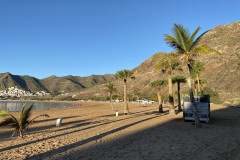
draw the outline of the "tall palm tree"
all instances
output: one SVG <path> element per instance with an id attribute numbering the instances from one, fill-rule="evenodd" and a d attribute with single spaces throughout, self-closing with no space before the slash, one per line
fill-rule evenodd
<path id="1" fill-rule="evenodd" d="M 162 113 L 163 111 L 162 103 L 161 94 L 161 88 L 166 86 L 168 82 L 166 81 L 168 80 L 156 80 L 152 82 L 149 84 L 151 87 L 154 87 L 158 89 L 157 95 L 158 97 L 159 108 L 159 112 Z"/>
<path id="2" fill-rule="evenodd" d="M 106 86 L 106 90 L 105 91 L 109 93 L 110 99 L 110 103 L 113 111 L 112 98 L 113 93 L 117 93 L 118 92 L 113 83 L 109 82 L 109 83 L 104 86 Z"/>
<path id="3" fill-rule="evenodd" d="M 127 80 L 128 78 L 132 78 L 132 79 L 135 77 L 132 77 L 133 73 L 132 71 L 124 69 L 125 70 L 117 71 L 117 73 L 115 75 L 118 79 L 123 80 L 124 88 L 124 114 L 129 114 L 129 110 L 127 100 Z"/>
<path id="4" fill-rule="evenodd" d="M 199 80 L 201 72 L 205 71 L 206 68 L 205 67 L 203 63 L 199 61 L 192 61 L 191 71 L 191 75 L 194 77 L 196 77 L 197 81 L 197 87 L 198 85 L 197 90 L 197 94 L 200 93 L 200 80 Z"/>
<path id="5" fill-rule="evenodd" d="M 181 68 L 181 64 L 179 63 L 179 59 L 177 54 L 175 53 L 159 53 L 154 55 L 153 60 L 161 59 L 161 60 L 155 67 L 155 71 L 162 69 L 162 73 L 163 72 L 167 71 L 168 72 L 168 76 L 169 94 L 169 102 L 170 104 L 169 109 L 169 114 L 174 114 L 175 116 L 174 101 L 173 97 L 172 80 L 172 71 L 175 70 L 180 70 Z"/>
<path id="6" fill-rule="evenodd" d="M 189 91 L 190 98 L 194 113 L 196 127 L 201 127 L 201 126 L 194 99 L 193 91 L 192 90 L 191 77 L 190 75 L 191 63 L 194 57 L 194 56 L 198 55 L 205 54 L 212 52 L 217 52 L 217 51 L 210 48 L 206 45 L 198 45 L 201 38 L 209 31 L 206 31 L 201 34 L 196 38 L 197 33 L 198 33 L 201 28 L 200 26 L 192 33 L 194 34 L 190 34 L 189 30 L 183 27 L 183 25 L 179 24 L 180 25 L 174 24 L 173 30 L 172 32 L 173 36 L 167 35 L 169 34 L 164 34 L 164 40 L 172 47 L 177 50 L 177 52 L 179 55 L 180 59 L 184 60 L 184 62 L 187 72 L 187 80 Z"/>
<path id="7" fill-rule="evenodd" d="M 45 117 L 49 117 L 49 115 L 45 114 L 40 115 L 30 120 L 29 119 L 31 112 L 34 106 L 35 105 L 32 105 L 27 109 L 24 111 L 26 104 L 24 104 L 21 110 L 21 112 L 19 120 L 13 116 L 13 115 L 6 111 L 1 111 L 0 113 L 0 117 L 9 116 L 11 117 L 5 119 L 5 120 L 0 123 L 0 127 L 5 126 L 10 126 L 15 129 L 11 137 L 17 132 L 19 132 L 20 137 L 23 137 L 23 133 L 29 128 L 29 125 L 33 123 L 35 119 L 36 119 L 42 116 Z"/>
<path id="8" fill-rule="evenodd" d="M 186 78 L 183 76 L 177 75 L 173 77 L 172 80 L 173 84 L 176 83 L 177 83 L 178 95 L 178 110 L 181 111 L 182 111 L 181 104 L 180 88 L 180 83 L 186 83 Z"/>

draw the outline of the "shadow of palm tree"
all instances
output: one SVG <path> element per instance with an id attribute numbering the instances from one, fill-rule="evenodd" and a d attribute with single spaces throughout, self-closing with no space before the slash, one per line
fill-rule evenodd
<path id="1" fill-rule="evenodd" d="M 126 129 L 130 127 L 152 119 L 166 115 L 167 113 L 157 115 L 157 112 L 152 111 L 139 114 L 138 116 L 154 115 L 153 116 L 127 125 L 122 126 L 117 128 L 83 140 L 52 150 L 32 156 L 27 157 L 27 159 L 46 159 L 44 158 L 53 159 L 97 159 L 101 160 L 112 159 L 189 159 L 236 159 L 239 157 L 240 149 L 240 135 L 239 137 L 240 126 L 239 107 L 230 107 L 225 109 L 213 111 L 212 114 L 212 124 L 203 124 L 203 129 L 196 128 L 189 123 L 185 122 L 180 118 L 177 118 L 167 122 L 136 133 L 124 136 L 105 143 L 102 143 L 91 148 L 81 149 L 81 146 L 87 143 L 99 140 L 109 135 Z M 114 121 L 110 123 L 116 122 Z"/>

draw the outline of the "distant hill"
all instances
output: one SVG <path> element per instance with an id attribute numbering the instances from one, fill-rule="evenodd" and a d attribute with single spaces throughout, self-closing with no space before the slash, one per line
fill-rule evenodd
<path id="1" fill-rule="evenodd" d="M 92 75 L 87 77 L 73 76 L 67 76 L 61 77 L 51 76 L 47 78 L 42 79 L 38 79 L 34 77 L 29 76 L 25 76 L 13 75 L 11 73 L 7 72 L 5 73 L 0 73 L 0 89 L 5 89 L 9 87 L 16 86 L 21 89 L 27 90 L 32 92 L 45 91 L 49 92 L 53 94 L 68 93 L 79 91 L 85 89 L 90 88 L 96 85 L 103 84 L 110 82 L 116 79 L 113 75 L 108 74 L 102 75 Z"/>
<path id="2" fill-rule="evenodd" d="M 199 57 L 196 57 L 196 59 L 204 63 L 206 67 L 206 71 L 201 74 L 201 77 L 208 80 L 209 82 L 207 86 L 218 93 L 221 99 L 228 102 L 240 103 L 240 44 L 240 22 L 236 22 L 225 25 L 218 26 L 210 30 L 203 38 L 200 44 L 206 44 L 222 53 L 222 55 L 207 55 Z M 160 72 L 154 74 L 154 68 L 157 63 L 152 61 L 152 57 L 151 57 L 145 61 L 137 67 L 132 70 L 136 79 L 128 81 L 128 92 L 133 94 L 137 92 L 150 94 L 148 93 L 156 92 L 148 86 L 149 83 L 157 79 L 167 78 L 167 75 Z M 104 90 L 104 85 L 99 85 L 79 93 L 79 96 L 97 96 L 105 94 L 103 90 Z M 122 82 L 118 81 L 114 81 L 118 88 L 121 94 L 122 92 Z M 187 84 L 182 85 L 183 90 L 187 91 Z M 167 90 L 167 86 L 163 91 L 166 95 L 168 88 Z M 184 73 L 178 72 L 173 72 L 173 74 L 182 74 Z M 176 91 L 176 86 L 174 86 L 174 91 Z"/>

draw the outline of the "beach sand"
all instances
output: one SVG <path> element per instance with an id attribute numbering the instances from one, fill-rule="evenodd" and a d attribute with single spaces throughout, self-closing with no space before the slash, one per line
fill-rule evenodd
<path id="1" fill-rule="evenodd" d="M 139 160 L 182 160 L 215 159 L 219 160 L 234 159 L 240 159 L 240 107 L 231 107 L 211 105 L 211 110 L 212 122 L 208 124 L 204 123 L 202 128 L 197 128 L 190 122 L 184 122 L 182 119 L 182 112 L 174 116 L 167 113 L 168 108 L 164 108 L 165 113 L 158 113 L 158 108 L 156 104 L 145 106 L 134 104 L 129 104 L 131 115 L 123 115 L 123 104 L 114 104 L 114 111 L 111 110 L 111 105 L 106 103 L 86 102 L 81 102 L 81 106 L 69 108 L 33 111 L 33 117 L 42 114 L 48 114 L 50 118 L 41 118 L 36 121 L 25 134 L 24 139 L 16 136 L 11 139 L 12 130 L 8 128 L 0 128 L 0 159 L 48 159 L 65 160 L 69 159 L 94 160 Z M 61 127 L 56 127 L 56 120 L 59 117 L 63 118 Z M 115 116 L 115 110 L 119 110 L 119 117 Z M 20 112 L 13 112 L 17 116 Z"/>

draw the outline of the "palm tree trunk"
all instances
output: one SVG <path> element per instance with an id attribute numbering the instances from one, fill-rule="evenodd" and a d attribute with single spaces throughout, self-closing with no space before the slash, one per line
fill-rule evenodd
<path id="1" fill-rule="evenodd" d="M 201 93 L 203 96 L 203 86 L 204 85 L 200 84 Z"/>
<path id="2" fill-rule="evenodd" d="M 161 89 L 162 88 L 158 87 L 158 94 L 159 108 L 159 112 L 162 113 L 163 111 L 162 104 L 161 93 Z"/>
<path id="3" fill-rule="evenodd" d="M 200 93 L 200 87 L 199 76 L 197 72 L 197 77 L 198 89 L 198 93 Z"/>
<path id="4" fill-rule="evenodd" d="M 195 96 L 197 94 L 196 83 L 195 84 L 195 79 L 193 77 L 192 83 L 193 81 L 194 92 Z"/>
<path id="5" fill-rule="evenodd" d="M 23 137 L 23 132 L 20 128 L 19 130 L 19 134 L 21 135 L 19 135 L 22 139 Z"/>
<path id="6" fill-rule="evenodd" d="M 189 92 L 191 104 L 193 107 L 194 116 L 195 120 L 195 126 L 199 128 L 201 127 L 200 121 L 197 113 L 197 110 L 194 98 L 192 87 L 191 83 L 190 70 L 190 66 L 191 65 L 187 64 L 187 77 L 188 75 L 187 81 L 189 89 Z"/>
<path id="7" fill-rule="evenodd" d="M 180 82 L 177 82 L 178 94 L 178 111 L 182 111 L 181 104 L 180 91 Z"/>
<path id="8" fill-rule="evenodd" d="M 113 111 L 112 97 L 112 93 L 110 91 L 110 103 Z"/>
<path id="9" fill-rule="evenodd" d="M 129 111 L 127 101 L 127 81 L 128 80 L 124 79 L 124 114 L 129 114 Z"/>
<path id="10" fill-rule="evenodd" d="M 169 114 L 171 114 L 176 115 L 174 107 L 173 92 L 173 91 L 172 87 L 173 89 L 172 84 L 172 77 L 171 70 L 168 70 L 168 77 L 169 91 L 169 104 L 170 102 L 169 110 Z"/>

